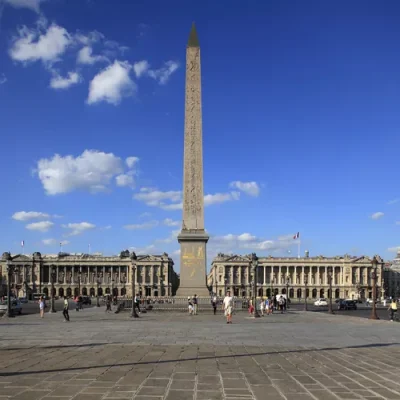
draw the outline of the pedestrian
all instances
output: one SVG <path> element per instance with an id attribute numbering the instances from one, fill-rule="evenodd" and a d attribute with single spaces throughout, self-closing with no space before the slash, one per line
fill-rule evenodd
<path id="1" fill-rule="evenodd" d="M 106 299 L 106 312 L 112 312 L 111 305 L 111 299 L 109 295 L 108 295 Z"/>
<path id="2" fill-rule="evenodd" d="M 227 291 L 227 293 L 223 301 L 223 309 L 227 320 L 227 324 L 232 324 L 232 320 L 233 304 L 233 299 L 230 294 L 230 291 Z"/>
<path id="3" fill-rule="evenodd" d="M 188 309 L 189 315 L 193 315 L 194 309 L 192 300 L 190 296 L 188 298 Z"/>
<path id="4" fill-rule="evenodd" d="M 281 296 L 278 301 L 280 312 L 281 310 L 281 314 L 283 314 L 284 308 L 284 300 L 282 296 Z"/>
<path id="5" fill-rule="evenodd" d="M 264 311 L 265 303 L 262 297 L 261 296 L 260 306 L 260 310 L 261 316 L 264 316 Z"/>
<path id="6" fill-rule="evenodd" d="M 193 314 L 196 315 L 197 315 L 197 311 L 199 308 L 197 296 L 197 295 L 196 293 L 193 297 Z"/>
<path id="7" fill-rule="evenodd" d="M 217 296 L 214 295 L 213 300 L 212 298 L 212 303 L 213 311 L 214 315 L 216 315 L 217 305 Z"/>
<path id="8" fill-rule="evenodd" d="M 250 299 L 249 302 L 249 314 L 253 314 L 254 309 L 252 299 Z"/>
<path id="9" fill-rule="evenodd" d="M 268 316 L 270 313 L 270 302 L 268 296 L 265 301 L 265 312 Z"/>
<path id="10" fill-rule="evenodd" d="M 44 318 L 44 314 L 45 306 L 44 298 L 41 296 L 39 299 L 40 316 L 42 318 Z"/>
<path id="11" fill-rule="evenodd" d="M 79 310 L 83 310 L 83 299 L 81 295 L 79 295 L 78 298 L 78 302 Z"/>
<path id="12" fill-rule="evenodd" d="M 141 313 L 140 306 L 140 300 L 137 295 L 135 295 L 134 302 L 134 307 L 138 309 L 138 313 L 140 314 Z"/>
<path id="13" fill-rule="evenodd" d="M 388 309 L 390 312 L 390 321 L 393 322 L 395 313 L 397 316 L 397 300 L 394 298 L 393 298 Z"/>
<path id="14" fill-rule="evenodd" d="M 69 304 L 67 296 L 64 296 L 64 302 L 63 313 L 65 323 L 70 321 L 69 314 Z"/>

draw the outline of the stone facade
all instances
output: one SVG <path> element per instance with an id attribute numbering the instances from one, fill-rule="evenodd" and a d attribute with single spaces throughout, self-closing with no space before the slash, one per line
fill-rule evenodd
<path id="1" fill-rule="evenodd" d="M 371 258 L 366 256 L 356 257 L 346 255 L 335 257 L 325 257 L 321 256 L 315 257 L 293 258 L 268 256 L 259 258 L 257 274 L 257 296 L 269 296 L 273 293 L 286 294 L 288 284 L 290 299 L 305 298 L 305 290 L 307 290 L 307 298 L 329 297 L 329 282 L 328 271 L 332 270 L 332 298 L 364 299 L 372 297 L 372 282 L 371 275 L 372 269 Z M 230 255 L 220 254 L 213 260 L 211 270 L 207 277 L 208 285 L 213 293 L 223 296 L 226 290 L 230 289 L 236 297 L 252 297 L 252 289 L 251 260 L 250 255 Z M 383 293 L 382 285 L 384 261 L 378 256 L 379 264 L 377 270 L 377 297 L 381 297 Z M 304 283 L 307 277 L 307 288 Z"/>
<path id="2" fill-rule="evenodd" d="M 0 291 L 2 295 L 6 295 L 7 275 L 7 263 L 10 263 L 16 269 L 11 279 L 13 293 L 20 297 L 26 296 L 31 297 L 36 293 L 51 294 L 51 269 L 55 268 L 55 296 L 75 296 L 79 294 L 92 296 L 110 294 L 131 297 L 132 263 L 136 263 L 135 289 L 137 294 L 154 297 L 165 296 L 173 296 L 176 292 L 179 283 L 179 279 L 173 268 L 173 260 L 165 253 L 161 255 L 138 255 L 135 261 L 131 260 L 129 251 L 124 251 L 118 256 L 111 256 L 61 253 L 54 255 L 43 255 L 37 252 L 31 256 L 19 254 L 14 256 L 4 252 L 0 262 L 0 276 L 2 280 Z"/>
<path id="3" fill-rule="evenodd" d="M 384 274 L 384 286 L 387 297 L 388 296 L 399 298 L 400 296 L 400 251 L 398 251 L 395 259 L 385 265 Z"/>

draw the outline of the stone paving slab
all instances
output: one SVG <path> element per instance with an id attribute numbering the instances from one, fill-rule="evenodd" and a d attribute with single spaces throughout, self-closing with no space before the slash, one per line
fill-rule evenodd
<path id="1" fill-rule="evenodd" d="M 387 322 L 300 312 L 274 315 L 254 320 L 244 314 L 235 316 L 233 325 L 227 325 L 221 316 L 200 315 L 192 317 L 180 314 L 148 314 L 138 320 L 131 320 L 127 313 L 105 315 L 100 309 L 88 309 L 78 313 L 71 312 L 71 323 L 63 323 L 60 314 L 47 314 L 43 320 L 34 315 L 0 321 L 0 399 L 40 400 L 123 399 L 148 400 L 207 400 L 268 399 L 291 400 L 400 399 L 400 382 L 398 375 L 400 352 L 400 324 Z"/>

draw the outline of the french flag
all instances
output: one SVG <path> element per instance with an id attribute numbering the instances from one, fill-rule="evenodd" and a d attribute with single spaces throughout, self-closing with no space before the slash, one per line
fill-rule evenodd
<path id="1" fill-rule="evenodd" d="M 293 238 L 294 239 L 298 239 L 299 237 L 299 232 L 296 232 L 298 233 L 294 235 Z"/>

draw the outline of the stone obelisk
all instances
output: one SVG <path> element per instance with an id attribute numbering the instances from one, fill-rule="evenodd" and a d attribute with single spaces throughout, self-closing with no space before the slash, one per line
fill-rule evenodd
<path id="1" fill-rule="evenodd" d="M 194 23 L 191 29 L 186 51 L 186 78 L 185 101 L 184 148 L 183 206 L 182 230 L 178 237 L 181 249 L 180 262 L 180 285 L 177 292 L 177 296 L 191 296 L 195 294 L 200 297 L 209 296 L 209 292 L 206 283 L 206 244 L 209 238 L 204 228 L 204 207 L 203 174 L 202 133 L 201 81 L 200 48 Z"/>

